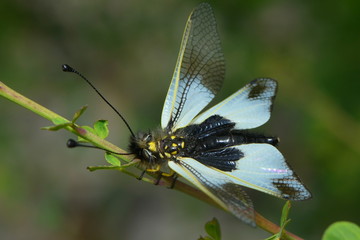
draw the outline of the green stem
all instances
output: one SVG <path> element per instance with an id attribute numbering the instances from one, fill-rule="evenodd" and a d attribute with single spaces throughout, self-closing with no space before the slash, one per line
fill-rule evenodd
<path id="1" fill-rule="evenodd" d="M 30 110 L 46 119 L 47 119 L 55 123 L 54 120 L 59 119 L 65 121 L 63 122 L 68 122 L 70 121 L 53 112 L 40 105 L 24 96 L 13 90 L 7 86 L 2 82 L 0 82 L 0 96 L 2 96 L 13 102 L 18 104 L 21 106 Z"/>
<path id="2" fill-rule="evenodd" d="M 69 120 L 59 115 L 37 103 L 24 96 L 8 87 L 2 82 L 0 82 L 0 95 L 9 100 L 27 109 L 48 120 L 55 124 L 64 123 L 70 123 Z M 70 125 L 63 128 L 87 140 L 95 145 L 114 152 L 123 153 L 127 152 L 120 148 L 88 131 L 75 124 L 68 124 Z M 130 162 L 129 158 L 122 157 L 124 161 Z"/>
<path id="3" fill-rule="evenodd" d="M 104 149 L 119 153 L 127 153 L 124 150 L 86 130 L 77 125 L 72 123 L 67 119 L 57 114 L 33 101 L 8 87 L 4 83 L 0 82 L 0 96 L 1 96 L 31 111 L 55 124 L 60 124 L 71 123 L 63 128 L 85 139 L 95 145 Z M 219 208 L 222 208 L 205 194 L 196 188 L 178 180 L 173 188 L 177 190 L 201 200 Z M 279 231 L 280 227 L 265 218 L 259 214 L 255 212 L 255 221 L 258 226 L 268 232 L 274 234 Z M 170 187 L 173 185 L 173 178 L 164 176 L 158 184 L 159 185 Z M 147 173 L 155 180 L 151 180 L 148 178 L 143 178 L 144 181 L 154 184 L 157 182 L 158 173 Z M 132 157 L 123 154 L 120 158 L 129 163 L 134 160 Z M 136 176 L 120 167 L 113 167 L 116 169 L 126 173 L 127 174 L 136 177 Z M 300 238 L 288 232 L 289 239 L 296 239 L 300 240 Z M 90 170 L 96 170 L 93 166 Z M 98 167 L 99 170 L 102 167 Z M 107 166 L 106 169 L 110 169 Z"/>

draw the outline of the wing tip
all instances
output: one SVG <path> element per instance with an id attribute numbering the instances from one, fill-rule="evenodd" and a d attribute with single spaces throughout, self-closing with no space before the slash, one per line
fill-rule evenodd
<path id="1" fill-rule="evenodd" d="M 296 179 L 296 183 L 294 185 L 282 182 L 273 182 L 273 184 L 277 189 L 280 193 L 280 197 L 287 200 L 296 201 L 302 201 L 307 200 L 312 198 L 312 195 L 310 191 L 301 183 L 299 179 Z"/>

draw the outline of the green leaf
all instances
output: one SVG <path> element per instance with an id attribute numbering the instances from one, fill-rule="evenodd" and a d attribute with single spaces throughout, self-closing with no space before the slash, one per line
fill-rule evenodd
<path id="1" fill-rule="evenodd" d="M 73 117 L 72 122 L 75 123 L 78 119 L 85 111 L 88 107 L 89 106 L 84 106 L 76 112 Z"/>
<path id="2" fill-rule="evenodd" d="M 103 139 L 107 137 L 109 133 L 108 126 L 108 121 L 106 120 L 101 120 L 97 121 L 94 125 L 95 134 L 101 138 L 103 138 Z"/>
<path id="3" fill-rule="evenodd" d="M 221 231 L 219 223 L 216 218 L 213 218 L 213 219 L 205 224 L 205 230 L 208 234 L 209 236 L 215 240 L 221 240 Z"/>
<path id="4" fill-rule="evenodd" d="M 290 201 L 286 201 L 286 202 L 283 207 L 282 212 L 281 218 L 280 221 L 280 228 L 279 232 L 275 234 L 270 237 L 265 239 L 266 240 L 272 240 L 279 239 L 283 239 L 283 235 L 286 234 L 285 229 L 286 225 L 290 222 L 290 219 L 288 219 L 289 211 L 291 207 Z"/>
<path id="5" fill-rule="evenodd" d="M 288 222 L 289 221 L 288 219 L 289 211 L 291 207 L 290 201 L 286 201 L 286 202 L 282 210 L 282 214 L 280 222 L 280 226 L 284 228 Z"/>
<path id="6" fill-rule="evenodd" d="M 350 222 L 344 221 L 340 221 L 332 224 L 327 228 L 322 238 L 322 240 L 344 240 L 342 239 L 351 240 L 359 240 L 360 238 L 360 228 L 357 224 Z"/>
<path id="7" fill-rule="evenodd" d="M 82 128 L 89 132 L 98 136 L 99 137 L 104 139 L 105 138 L 108 136 L 109 131 L 107 125 L 108 127 L 108 121 L 106 120 L 100 120 L 96 122 L 95 121 L 94 128 L 92 128 L 89 126 L 81 126 L 81 128 Z M 81 137 L 78 137 L 78 141 L 84 142 L 88 142 L 88 141 Z"/>
<path id="8" fill-rule="evenodd" d="M 110 153 L 105 153 L 105 158 L 107 162 L 113 166 L 115 166 L 120 167 L 121 165 L 121 163 L 119 159 Z"/>

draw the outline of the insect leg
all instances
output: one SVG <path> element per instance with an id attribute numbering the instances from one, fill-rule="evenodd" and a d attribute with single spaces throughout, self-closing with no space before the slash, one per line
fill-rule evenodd
<path id="1" fill-rule="evenodd" d="M 139 177 L 136 179 L 141 180 L 142 180 L 143 177 L 146 171 L 147 170 L 143 170 Z"/>
<path id="2" fill-rule="evenodd" d="M 157 177 L 156 182 L 155 181 L 154 185 L 158 185 L 159 184 L 162 177 L 162 173 L 160 172 Z"/>
<path id="3" fill-rule="evenodd" d="M 171 189 L 173 189 L 177 180 L 178 176 L 178 174 L 174 173 L 173 176 L 173 180 L 171 184 L 168 188 Z"/>

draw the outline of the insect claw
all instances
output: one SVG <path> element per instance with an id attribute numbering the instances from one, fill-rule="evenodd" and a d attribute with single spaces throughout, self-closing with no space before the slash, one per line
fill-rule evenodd
<path id="1" fill-rule="evenodd" d="M 159 185 L 160 181 L 162 177 L 162 173 L 159 173 L 158 177 L 157 178 L 155 183 L 153 184 L 155 185 Z"/>
<path id="2" fill-rule="evenodd" d="M 140 180 L 142 180 L 143 177 L 146 171 L 147 170 L 144 170 L 137 179 Z"/>

